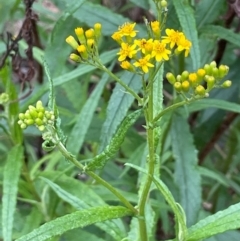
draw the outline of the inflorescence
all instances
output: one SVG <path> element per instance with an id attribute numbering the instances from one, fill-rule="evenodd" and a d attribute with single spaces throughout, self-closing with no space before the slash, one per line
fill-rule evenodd
<path id="1" fill-rule="evenodd" d="M 202 68 L 198 69 L 196 72 L 190 73 L 187 71 L 183 71 L 181 75 L 174 76 L 172 73 L 168 73 L 167 72 L 166 77 L 170 84 L 173 85 L 176 91 L 183 94 L 187 94 L 191 96 L 208 97 L 210 91 L 214 88 L 223 87 L 223 88 L 227 88 L 231 86 L 231 81 L 229 80 L 224 81 L 221 85 L 221 83 L 222 79 L 228 74 L 229 68 L 227 65 L 220 65 L 218 68 L 215 61 L 214 61 L 209 64 L 204 64 L 206 65 Z"/>
<path id="2" fill-rule="evenodd" d="M 189 54 L 192 43 L 187 39 L 183 32 L 180 32 L 173 29 L 165 29 L 166 36 L 161 36 L 161 23 L 158 21 L 151 21 L 150 24 L 150 38 L 147 39 L 143 38 L 137 38 L 137 33 L 138 31 L 134 29 L 136 24 L 137 23 L 126 23 L 119 27 L 118 31 L 113 33 L 112 37 L 121 47 L 118 53 L 119 56 L 118 59 L 121 63 L 122 68 L 132 72 L 135 72 L 140 69 L 140 71 L 144 73 L 148 73 L 150 68 L 155 67 L 157 62 L 168 61 L 172 54 L 177 53 L 184 51 L 186 58 Z"/>
<path id="3" fill-rule="evenodd" d="M 75 29 L 75 33 L 77 37 L 77 40 L 72 36 L 71 35 L 66 38 L 66 42 L 75 50 L 76 50 L 76 53 L 72 53 L 70 56 L 70 59 L 76 62 L 87 62 L 94 59 L 95 56 L 98 56 L 97 46 L 99 39 L 101 35 L 101 29 L 102 27 L 100 23 L 96 23 L 93 28 L 91 28 L 85 31 L 84 30 L 83 28 L 79 27 Z"/>
<path id="4" fill-rule="evenodd" d="M 36 107 L 30 105 L 25 113 L 20 113 L 19 115 L 19 119 L 18 123 L 22 129 L 24 129 L 31 125 L 35 125 L 41 132 L 45 130 L 45 129 L 48 125 L 52 126 L 54 125 L 55 117 L 53 111 L 49 111 L 44 108 L 41 101 L 39 101 L 36 103 Z"/>

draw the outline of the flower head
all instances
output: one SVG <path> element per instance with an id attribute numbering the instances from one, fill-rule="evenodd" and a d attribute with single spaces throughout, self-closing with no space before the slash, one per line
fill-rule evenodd
<path id="1" fill-rule="evenodd" d="M 146 56 L 138 60 L 137 62 L 133 63 L 134 66 L 139 67 L 141 68 L 144 73 L 148 73 L 149 70 L 148 69 L 149 67 L 153 67 L 155 66 L 151 63 L 149 61 L 151 57 L 150 55 L 146 55 Z"/>
<path id="2" fill-rule="evenodd" d="M 128 23 L 126 23 L 119 27 L 119 32 L 121 35 L 122 36 L 128 36 L 132 37 L 132 38 L 136 36 L 136 33 L 139 31 L 135 30 L 134 29 L 134 28 L 136 24 L 137 23 L 131 23 L 133 24 L 126 22 Z"/>
<path id="3" fill-rule="evenodd" d="M 142 53 L 146 54 L 150 54 L 152 52 L 153 46 L 153 39 L 147 39 L 149 40 L 143 39 L 138 39 L 133 42 L 139 47 L 142 52 Z"/>
<path id="4" fill-rule="evenodd" d="M 180 51 L 186 50 L 185 51 L 185 57 L 187 57 L 190 51 L 190 49 L 192 45 L 192 43 L 183 35 L 178 42 L 178 46 L 177 50 Z"/>
<path id="5" fill-rule="evenodd" d="M 118 59 L 120 61 L 124 61 L 128 56 L 128 58 L 132 58 L 137 52 L 137 50 L 135 50 L 136 46 L 135 44 L 131 45 L 127 44 L 129 43 L 124 43 L 124 41 L 121 45 L 121 47 L 120 51 L 116 54 L 120 55 Z"/>
<path id="6" fill-rule="evenodd" d="M 171 52 L 170 50 L 166 49 L 166 44 L 158 40 L 155 40 L 153 46 L 152 56 L 155 57 L 156 61 L 169 60 L 169 56 Z"/>
<path id="7" fill-rule="evenodd" d="M 179 42 L 181 37 L 185 35 L 181 32 L 176 31 L 172 29 L 166 29 L 166 31 L 165 31 L 167 36 L 164 36 L 162 42 L 167 43 L 171 44 L 170 45 L 170 48 L 173 48 L 176 44 L 177 46 Z"/>

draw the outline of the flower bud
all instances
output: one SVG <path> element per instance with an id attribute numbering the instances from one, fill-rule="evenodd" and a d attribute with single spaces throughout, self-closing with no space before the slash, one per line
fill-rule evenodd
<path id="1" fill-rule="evenodd" d="M 40 126 L 44 123 L 43 122 L 40 118 L 36 118 L 35 121 L 36 125 Z"/>
<path id="2" fill-rule="evenodd" d="M 174 88 L 175 88 L 177 92 L 181 92 L 182 90 L 182 86 L 181 82 L 175 82 L 174 84 Z"/>
<path id="3" fill-rule="evenodd" d="M 81 62 L 81 57 L 76 54 L 72 53 L 72 55 L 71 53 L 69 57 L 72 61 L 77 62 Z"/>
<path id="4" fill-rule="evenodd" d="M 66 38 L 66 42 L 74 49 L 77 49 L 78 45 L 77 41 L 75 40 L 73 36 L 69 36 Z"/>
<path id="5" fill-rule="evenodd" d="M 163 0 L 162 0 L 160 4 L 161 4 L 161 7 L 166 8 L 167 6 L 167 1 Z"/>
<path id="6" fill-rule="evenodd" d="M 211 75 L 212 73 L 212 69 L 209 64 L 205 64 L 204 67 L 204 69 L 207 75 Z"/>
<path id="7" fill-rule="evenodd" d="M 186 80 L 189 76 L 189 72 L 187 71 L 183 71 L 181 75 L 181 79 L 182 81 Z"/>
<path id="8" fill-rule="evenodd" d="M 220 65 L 219 68 L 219 78 L 223 78 L 224 77 L 228 74 L 229 68 L 227 65 Z"/>
<path id="9" fill-rule="evenodd" d="M 94 31 L 91 27 L 91 29 L 89 29 L 85 31 L 85 35 L 87 39 L 90 39 L 94 37 Z"/>
<path id="10" fill-rule="evenodd" d="M 232 85 L 232 81 L 228 80 L 226 80 L 226 82 L 225 80 L 221 86 L 224 88 L 228 88 Z"/>
<path id="11" fill-rule="evenodd" d="M 166 74 L 166 77 L 169 83 L 173 85 L 176 81 L 176 80 L 175 76 L 171 73 L 170 72 Z"/>
<path id="12" fill-rule="evenodd" d="M 218 78 L 219 74 L 219 71 L 217 67 L 213 67 L 212 70 L 212 75 L 216 78 Z"/>
<path id="13" fill-rule="evenodd" d="M 19 118 L 20 120 L 24 120 L 25 119 L 25 115 L 23 113 L 19 113 Z"/>
<path id="14" fill-rule="evenodd" d="M 206 91 L 204 87 L 202 85 L 198 85 L 195 90 L 195 92 L 196 94 L 201 96 L 205 96 Z"/>
<path id="15" fill-rule="evenodd" d="M 23 123 L 20 125 L 21 129 L 26 129 L 27 127 L 27 125 Z"/>
<path id="16" fill-rule="evenodd" d="M 188 78 L 190 83 L 191 83 L 192 86 L 196 86 L 197 84 L 197 74 L 195 73 L 191 73 L 189 74 L 189 78 Z"/>
<path id="17" fill-rule="evenodd" d="M 39 131 L 42 131 L 40 132 L 44 131 L 45 127 L 44 125 L 39 125 L 41 126 L 38 126 Z"/>
<path id="18" fill-rule="evenodd" d="M 207 83 L 207 90 L 209 91 L 214 87 L 215 83 L 215 78 L 213 76 L 209 76 L 207 75 L 206 74 L 205 79 Z"/>
<path id="19" fill-rule="evenodd" d="M 215 68 L 213 67 L 217 67 L 217 65 L 215 61 L 213 61 L 210 63 L 210 67 Z"/>
<path id="20" fill-rule="evenodd" d="M 96 23 L 94 26 L 95 35 L 97 39 L 101 36 L 101 31 L 102 25 L 100 23 Z"/>
<path id="21" fill-rule="evenodd" d="M 182 83 L 182 87 L 181 85 L 183 91 L 186 92 L 188 92 L 190 87 L 190 85 L 189 81 L 185 80 L 187 81 L 183 81 Z"/>
<path id="22" fill-rule="evenodd" d="M 34 120 L 32 119 L 27 119 L 25 123 L 28 125 L 33 125 L 34 124 Z"/>

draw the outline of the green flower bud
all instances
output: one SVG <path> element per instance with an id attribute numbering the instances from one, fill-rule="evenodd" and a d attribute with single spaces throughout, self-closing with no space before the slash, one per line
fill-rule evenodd
<path id="1" fill-rule="evenodd" d="M 160 4 L 162 5 L 160 6 L 164 8 L 167 7 L 167 1 L 163 0 L 162 0 Z"/>
<path id="2" fill-rule="evenodd" d="M 188 79 L 189 75 L 189 72 L 187 71 L 183 71 L 181 75 L 181 80 L 183 81 L 187 79 Z"/>
<path id="3" fill-rule="evenodd" d="M 34 120 L 32 119 L 27 119 L 25 123 L 28 125 L 30 125 L 34 124 Z"/>
<path id="4" fill-rule="evenodd" d="M 35 121 L 35 122 L 37 126 L 41 126 L 43 123 L 43 122 L 40 118 L 36 118 Z"/>
<path id="5" fill-rule="evenodd" d="M 177 92 L 181 92 L 182 90 L 182 86 L 181 82 L 175 82 L 174 84 L 174 88 L 175 88 Z"/>
<path id="6" fill-rule="evenodd" d="M 25 119 L 31 119 L 32 118 L 28 109 L 25 113 Z"/>
<path id="7" fill-rule="evenodd" d="M 38 113 L 37 117 L 41 119 L 43 119 L 44 113 L 42 112 L 38 112 Z"/>
<path id="8" fill-rule="evenodd" d="M 166 74 L 166 77 L 169 83 L 173 85 L 176 81 L 176 80 L 175 76 L 171 73 L 170 72 Z"/>
<path id="9" fill-rule="evenodd" d="M 40 132 L 44 131 L 45 127 L 44 125 L 39 125 L 41 126 L 38 126 L 39 131 L 42 131 Z"/>
<path id="10" fill-rule="evenodd" d="M 213 67 L 212 70 L 212 75 L 216 78 L 218 78 L 219 74 L 219 71 L 217 67 Z"/>
<path id="11" fill-rule="evenodd" d="M 27 127 L 27 125 L 23 123 L 20 125 L 21 129 L 26 129 Z"/>
<path id="12" fill-rule="evenodd" d="M 25 119 L 25 115 L 23 113 L 19 113 L 19 118 L 20 120 L 24 120 Z"/>
<path id="13" fill-rule="evenodd" d="M 36 109 L 31 109 L 29 110 L 29 114 L 30 114 L 33 119 L 34 117 L 34 119 L 38 117 L 38 111 L 37 113 Z"/>
<path id="14" fill-rule="evenodd" d="M 224 77 L 228 74 L 229 68 L 227 65 L 220 65 L 219 68 L 219 78 L 223 78 Z"/>
<path id="15" fill-rule="evenodd" d="M 226 80 L 226 82 L 225 80 L 221 86 L 224 88 L 228 88 L 232 85 L 232 81 L 228 80 Z"/>
<path id="16" fill-rule="evenodd" d="M 201 96 L 205 96 L 206 91 L 204 87 L 202 85 L 198 85 L 195 90 L 195 92 L 196 94 Z"/>
<path id="17" fill-rule="evenodd" d="M 182 83 L 182 87 L 181 85 L 183 91 L 186 92 L 188 92 L 190 87 L 190 85 L 189 81 L 185 80 L 187 81 L 183 81 Z"/>
<path id="18" fill-rule="evenodd" d="M 181 82 L 182 80 L 181 79 L 181 75 L 177 75 L 176 80 L 177 82 Z"/>
<path id="19" fill-rule="evenodd" d="M 209 75 L 205 76 L 205 79 L 207 83 L 207 90 L 209 91 L 214 87 L 215 83 L 215 78 L 212 76 L 207 76 Z"/>
<path id="20" fill-rule="evenodd" d="M 205 64 L 204 66 L 204 70 L 205 70 L 207 75 L 211 75 L 212 73 L 212 66 L 211 68 L 209 64 Z"/>
<path id="21" fill-rule="evenodd" d="M 215 61 L 213 61 L 210 63 L 210 67 L 215 68 L 213 67 L 217 67 L 217 65 Z"/>

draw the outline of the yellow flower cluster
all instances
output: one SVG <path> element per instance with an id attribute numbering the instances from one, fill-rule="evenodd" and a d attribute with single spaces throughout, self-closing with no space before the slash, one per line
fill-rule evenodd
<path id="1" fill-rule="evenodd" d="M 75 50 L 76 50 L 78 54 L 72 53 L 69 58 L 76 62 L 80 62 L 85 61 L 92 58 L 97 52 L 97 43 L 101 35 L 101 29 L 102 27 L 100 23 L 96 23 L 93 28 L 91 28 L 85 31 L 81 28 L 79 27 L 75 29 L 75 33 L 77 37 L 77 40 L 72 36 L 71 35 L 66 38 L 66 42 Z"/>
<path id="2" fill-rule="evenodd" d="M 147 39 L 142 38 L 140 39 L 136 38 L 138 30 L 134 30 L 136 23 L 126 23 L 119 27 L 118 31 L 113 33 L 112 37 L 121 47 L 118 53 L 119 56 L 118 59 L 121 63 L 122 68 L 132 72 L 136 71 L 135 67 L 140 68 L 141 72 L 147 73 L 149 72 L 149 68 L 153 68 L 157 62 L 165 61 L 169 60 L 169 56 L 173 53 L 174 49 L 178 51 L 178 52 L 185 51 L 185 57 L 187 57 L 189 53 L 192 44 L 185 36 L 182 32 L 179 32 L 172 29 L 166 29 L 166 36 L 161 36 L 161 29 L 160 22 L 156 21 L 152 21 L 150 24 L 151 32 L 151 38 Z M 134 60 L 132 65 L 131 60 Z"/>
<path id="3" fill-rule="evenodd" d="M 172 84 L 176 90 L 176 91 L 181 93 L 193 95 L 197 95 L 203 97 L 207 97 L 209 92 L 214 88 L 219 87 L 227 88 L 231 86 L 231 81 L 227 80 L 220 84 L 221 80 L 226 76 L 229 70 L 229 67 L 225 65 L 221 65 L 217 68 L 216 62 L 214 61 L 209 64 L 207 64 L 202 68 L 198 69 L 196 72 L 190 73 L 188 71 L 184 71 L 181 75 L 177 75 L 176 77 L 171 73 L 167 73 L 166 77 L 170 84 Z"/>

